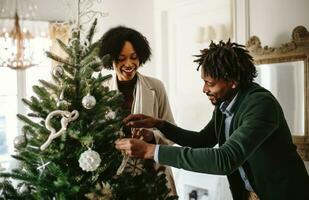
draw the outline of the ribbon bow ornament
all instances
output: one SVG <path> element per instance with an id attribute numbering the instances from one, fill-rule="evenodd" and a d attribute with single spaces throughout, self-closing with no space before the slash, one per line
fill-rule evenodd
<path id="1" fill-rule="evenodd" d="M 48 115 L 45 121 L 45 127 L 51 132 L 48 138 L 44 144 L 40 147 L 41 150 L 45 150 L 50 144 L 54 139 L 62 135 L 66 130 L 69 122 L 76 120 L 78 118 L 79 114 L 77 110 L 73 110 L 72 112 L 60 110 L 55 110 Z M 50 121 L 52 118 L 53 117 L 58 115 L 61 115 L 62 117 L 60 123 L 61 121 L 61 128 L 57 133 L 56 131 L 51 125 Z"/>

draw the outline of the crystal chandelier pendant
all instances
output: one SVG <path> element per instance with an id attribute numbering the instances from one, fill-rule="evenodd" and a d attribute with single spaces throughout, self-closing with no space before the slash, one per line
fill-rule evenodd
<path id="1" fill-rule="evenodd" d="M 30 40 L 33 38 L 29 31 L 26 30 L 22 31 L 19 22 L 19 17 L 16 11 L 15 16 L 14 26 L 12 30 L 9 34 L 8 40 L 11 44 L 10 48 L 11 50 L 9 54 L 5 64 L 9 67 L 15 69 L 24 69 L 26 68 L 35 65 L 31 62 L 30 47 Z"/>
<path id="2" fill-rule="evenodd" d="M 1 43 L 0 52 L 0 67 L 9 67 L 13 69 L 24 69 L 33 66 L 39 63 L 34 64 L 35 60 L 34 52 L 36 49 L 32 47 L 35 39 L 33 35 L 26 29 L 21 27 L 20 23 L 20 19 L 18 13 L 18 2 L 19 1 L 15 0 L 15 8 L 14 23 L 12 28 L 8 28 L 4 26 L 0 31 L 0 45 Z M 10 17 L 10 11 L 13 7 L 13 4 L 11 0 L 6 0 L 6 4 L 4 3 L 4 7 L 0 10 L 1 15 L 5 15 L 7 12 Z M 28 8 L 32 15 L 34 15 L 34 11 L 38 8 L 34 5 L 31 4 L 29 4 Z M 27 12 L 24 16 L 30 16 Z"/>

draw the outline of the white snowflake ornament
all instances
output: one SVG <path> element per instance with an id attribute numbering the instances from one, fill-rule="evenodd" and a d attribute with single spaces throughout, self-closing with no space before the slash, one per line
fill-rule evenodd
<path id="1" fill-rule="evenodd" d="M 87 197 L 87 199 L 94 200 L 112 200 L 113 198 L 113 191 L 111 186 L 108 182 L 106 183 L 102 182 L 102 187 L 101 184 L 97 183 L 96 186 L 97 191 L 95 192 L 85 194 L 85 197 Z"/>
<path id="2" fill-rule="evenodd" d="M 93 171 L 95 171 L 99 166 L 101 162 L 100 156 L 97 152 L 90 149 L 81 154 L 79 160 L 79 165 L 83 170 L 88 172 Z"/>
<path id="3" fill-rule="evenodd" d="M 138 159 L 130 158 L 129 159 L 126 166 L 124 170 L 125 171 L 129 173 L 133 176 L 141 175 L 144 170 L 143 164 L 141 160 L 142 159 Z"/>

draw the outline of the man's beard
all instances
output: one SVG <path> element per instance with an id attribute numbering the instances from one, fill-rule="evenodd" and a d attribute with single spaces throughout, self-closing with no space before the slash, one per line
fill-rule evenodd
<path id="1" fill-rule="evenodd" d="M 212 99 L 216 101 L 214 103 L 213 101 L 209 99 L 211 103 L 215 106 L 219 105 L 224 101 L 222 101 L 219 99 Z M 209 97 L 213 97 L 215 96 L 208 93 L 205 94 Z"/>
<path id="2" fill-rule="evenodd" d="M 216 98 L 216 100 L 215 98 L 216 102 L 214 102 L 210 100 L 210 101 L 214 106 L 218 106 L 222 104 L 223 102 L 227 101 L 231 101 L 235 95 L 236 93 L 236 91 L 234 90 L 232 90 L 229 92 L 224 96 L 220 98 Z M 209 97 L 213 97 L 215 96 L 209 93 L 207 93 L 205 94 Z"/>
<path id="3" fill-rule="evenodd" d="M 216 99 L 216 102 L 212 102 L 211 100 L 211 102 L 214 106 L 218 106 L 221 105 L 222 102 L 225 102 L 220 99 Z"/>

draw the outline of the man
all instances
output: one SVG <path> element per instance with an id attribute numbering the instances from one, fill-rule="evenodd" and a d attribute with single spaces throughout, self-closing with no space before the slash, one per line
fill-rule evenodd
<path id="1" fill-rule="evenodd" d="M 116 148 L 124 151 L 130 156 L 148 159 L 153 159 L 162 164 L 197 172 L 223 175 L 227 175 L 229 181 L 233 199 L 240 200 L 251 199 L 253 195 L 257 195 L 260 200 L 287 200 L 294 199 L 300 200 L 309 199 L 309 177 L 302 160 L 296 152 L 296 148 L 292 141 L 291 134 L 285 119 L 281 107 L 275 98 L 270 92 L 252 81 L 256 76 L 256 69 L 252 62 L 252 58 L 242 46 L 229 41 L 225 44 L 222 40 L 219 44 L 211 43 L 208 49 L 202 50 L 196 61 L 201 69 L 201 77 L 204 81 L 203 91 L 215 107 L 212 118 L 208 124 L 199 133 L 182 129 L 165 121 L 142 115 L 130 115 L 124 121 L 128 127 L 156 127 L 169 139 L 181 145 L 182 147 L 149 144 L 137 139 L 121 139 L 116 142 Z M 218 148 L 213 148 L 216 144 L 220 144 Z"/>

